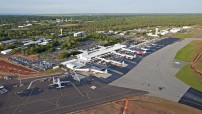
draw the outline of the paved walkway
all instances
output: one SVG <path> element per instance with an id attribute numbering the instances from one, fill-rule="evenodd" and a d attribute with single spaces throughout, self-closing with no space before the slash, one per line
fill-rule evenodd
<path id="1" fill-rule="evenodd" d="M 177 52 L 182 48 L 189 43 L 194 40 L 199 40 L 195 38 L 190 38 L 192 39 L 185 39 L 179 42 L 174 43 L 165 47 L 158 51 L 146 57 L 133 69 L 124 76 L 115 81 L 111 83 L 111 85 L 128 88 L 143 90 L 148 91 L 151 96 L 159 97 L 165 99 L 176 102 L 178 102 L 180 99 L 186 92 L 190 87 L 175 77 L 176 73 L 180 70 L 181 67 L 176 67 L 175 63 L 174 62 L 174 58 Z"/>

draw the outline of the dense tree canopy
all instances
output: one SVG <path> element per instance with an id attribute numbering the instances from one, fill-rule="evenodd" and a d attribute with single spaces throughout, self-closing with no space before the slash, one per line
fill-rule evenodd
<path id="1" fill-rule="evenodd" d="M 76 16 L 57 16 L 59 15 L 53 16 L 0 16 L 0 25 L 5 24 L 4 26 L 0 26 L 0 40 L 4 38 L 22 38 L 38 36 L 51 37 L 56 37 L 51 35 L 53 33 L 58 34 L 60 33 L 59 29 L 63 29 L 64 33 L 64 34 L 68 35 L 72 32 L 81 31 L 86 31 L 91 33 L 96 31 L 99 30 L 127 30 L 131 29 L 148 27 L 161 26 L 174 26 L 195 25 L 202 25 L 202 15 L 198 14 L 173 14 L 145 15 L 147 14 L 141 15 L 134 15 L 130 14 L 132 15 L 96 15 L 88 16 L 90 15 Z M 33 26 L 22 29 L 16 28 L 21 25 L 27 24 L 32 22 Z M 70 20 L 74 20 L 72 21 L 57 23 L 55 20 L 57 19 Z M 25 21 L 30 21 L 28 22 Z"/>
<path id="2" fill-rule="evenodd" d="M 91 40 L 103 42 L 105 46 L 111 45 L 117 43 L 124 41 L 124 38 L 114 38 L 109 35 L 99 34 L 95 31 L 100 31 L 117 30 L 121 31 L 134 29 L 160 26 L 163 27 L 174 27 L 194 25 L 202 25 L 202 14 L 151 14 L 153 15 L 146 14 L 142 15 L 128 14 L 123 15 L 115 14 L 113 15 L 77 15 L 79 16 L 71 15 L 62 15 L 34 16 L 0 16 L 0 41 L 12 39 L 35 40 L 42 37 L 51 38 L 52 42 L 45 46 L 33 45 L 23 49 L 23 45 L 19 43 L 15 44 L 0 45 L 0 50 L 9 49 L 9 48 L 14 49 L 14 52 L 23 52 L 26 54 L 32 54 L 52 52 L 55 51 L 56 47 L 59 47 L 65 50 L 71 49 L 80 46 L 80 41 Z M 85 36 L 77 38 L 73 37 L 73 32 L 84 31 L 86 32 Z M 62 54 L 57 58 L 63 58 L 70 55 Z M 147 33 L 140 33 L 142 34 L 137 33 L 136 36 L 145 35 Z M 63 35 L 60 35 L 60 29 L 63 29 Z M 61 19 L 61 22 L 56 22 L 56 19 Z M 19 26 L 25 26 L 24 28 L 17 27 Z M 33 24 L 30 26 L 26 26 L 28 24 Z"/>

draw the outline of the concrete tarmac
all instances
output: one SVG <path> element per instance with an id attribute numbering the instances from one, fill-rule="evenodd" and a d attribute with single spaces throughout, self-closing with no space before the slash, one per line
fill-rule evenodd
<path id="1" fill-rule="evenodd" d="M 111 85 L 128 88 L 142 90 L 148 91 L 150 93 L 147 95 L 158 97 L 172 101 L 177 102 L 178 102 L 190 87 L 186 84 L 179 80 L 175 77 L 176 73 L 180 70 L 181 67 L 176 67 L 175 63 L 174 62 L 174 58 L 177 52 L 182 48 L 192 41 L 195 40 L 199 40 L 196 38 L 191 38 L 189 39 L 185 39 L 178 42 L 176 42 L 165 47 L 156 52 L 155 52 L 148 56 L 144 58 L 143 59 L 140 63 L 129 72 L 120 78 L 109 84 Z"/>

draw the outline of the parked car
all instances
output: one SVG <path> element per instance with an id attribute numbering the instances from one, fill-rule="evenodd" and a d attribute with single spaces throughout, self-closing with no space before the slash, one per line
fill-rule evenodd
<path id="1" fill-rule="evenodd" d="M 9 76 L 4 76 L 4 79 L 6 80 L 10 80 L 13 79 Z"/>

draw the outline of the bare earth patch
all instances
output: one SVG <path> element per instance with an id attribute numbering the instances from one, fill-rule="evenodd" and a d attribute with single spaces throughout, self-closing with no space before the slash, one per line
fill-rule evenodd
<path id="1" fill-rule="evenodd" d="M 129 100 L 128 105 L 126 110 L 126 114 L 201 114 L 202 112 L 202 111 L 191 107 L 176 103 L 165 100 L 159 98 L 147 96 L 134 96 L 136 97 L 126 98 Z M 80 111 L 72 113 L 73 114 L 121 114 L 123 113 L 123 109 L 125 105 L 125 100 L 121 101 L 118 101 L 101 105 L 101 106 L 94 107 Z"/>

